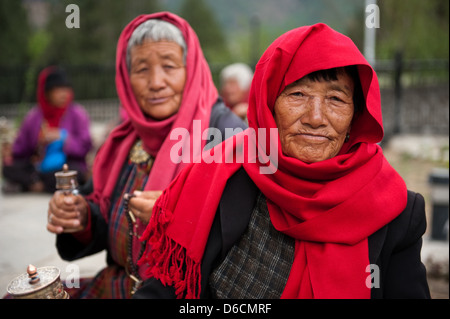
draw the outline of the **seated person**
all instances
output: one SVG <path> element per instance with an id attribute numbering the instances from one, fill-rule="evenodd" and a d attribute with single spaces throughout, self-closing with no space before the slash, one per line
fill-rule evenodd
<path id="1" fill-rule="evenodd" d="M 39 75 L 37 91 L 37 104 L 28 112 L 23 121 L 11 149 L 11 159 L 3 164 L 3 175 L 7 184 L 18 186 L 18 191 L 45 192 L 51 193 L 55 191 L 55 180 L 54 173 L 61 170 L 65 163 L 69 164 L 69 169 L 77 171 L 80 185 L 84 183 L 88 173 L 88 167 L 86 161 L 86 157 L 92 146 L 92 142 L 89 129 L 90 123 L 88 114 L 82 106 L 73 102 L 73 90 L 65 73 L 59 68 L 51 66 L 43 70 Z"/>

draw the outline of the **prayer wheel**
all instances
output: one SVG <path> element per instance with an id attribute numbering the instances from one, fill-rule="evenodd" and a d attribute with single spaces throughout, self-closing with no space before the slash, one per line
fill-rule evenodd
<path id="1" fill-rule="evenodd" d="M 45 267 L 37 268 L 32 265 L 28 265 L 27 272 L 17 277 L 11 281 L 7 288 L 7 291 L 10 296 L 15 299 L 69 299 L 69 294 L 65 291 L 62 283 L 60 279 L 60 270 L 56 267 Z"/>
<path id="2" fill-rule="evenodd" d="M 77 176 L 78 172 L 74 170 L 70 170 L 67 164 L 63 164 L 63 170 L 55 173 L 56 185 L 56 190 L 63 192 L 64 196 L 69 196 L 73 195 L 75 196 L 79 194 Z M 65 229 L 64 232 L 69 233 L 77 232 L 83 228 L 81 225 L 80 227 L 71 229 Z"/>
<path id="3" fill-rule="evenodd" d="M 77 193 L 78 189 L 77 175 L 77 171 L 71 170 L 69 170 L 68 166 L 69 165 L 65 164 L 63 166 L 63 170 L 55 173 L 56 183 L 56 189 L 64 192 L 71 193 Z"/>

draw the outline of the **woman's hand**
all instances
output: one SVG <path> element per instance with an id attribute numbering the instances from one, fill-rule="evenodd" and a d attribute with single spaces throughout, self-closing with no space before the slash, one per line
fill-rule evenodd
<path id="1" fill-rule="evenodd" d="M 51 128 L 46 131 L 44 136 L 46 143 L 50 143 L 54 141 L 58 140 L 61 138 L 61 134 L 59 129 L 57 128 Z"/>
<path id="2" fill-rule="evenodd" d="M 88 205 L 85 199 L 79 195 L 76 196 L 71 194 L 67 195 L 60 191 L 56 191 L 51 199 L 49 203 L 47 229 L 48 231 L 56 234 L 60 234 L 64 232 L 75 232 L 83 230 L 87 226 Z"/>
<path id="3" fill-rule="evenodd" d="M 50 128 L 46 126 L 43 126 L 40 133 L 38 142 L 42 145 L 46 145 L 61 138 L 61 134 L 59 129 L 57 128 Z"/>
<path id="4" fill-rule="evenodd" d="M 156 201 L 162 193 L 162 191 L 136 191 L 132 194 L 135 196 L 130 199 L 128 207 L 135 217 L 139 218 L 144 224 L 148 224 L 151 216 L 154 205 Z"/>

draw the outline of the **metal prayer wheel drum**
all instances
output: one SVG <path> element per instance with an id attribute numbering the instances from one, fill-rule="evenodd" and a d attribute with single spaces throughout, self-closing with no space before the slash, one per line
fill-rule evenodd
<path id="1" fill-rule="evenodd" d="M 37 268 L 30 264 L 27 269 L 27 273 L 22 274 L 11 281 L 7 288 L 7 291 L 13 299 L 69 299 L 69 294 L 65 291 L 62 283 L 60 279 L 60 270 L 56 267 L 43 267 Z"/>
<path id="2" fill-rule="evenodd" d="M 69 165 L 65 164 L 63 166 L 63 170 L 55 173 L 56 183 L 56 188 L 57 190 L 68 191 L 73 191 L 77 189 L 78 188 L 77 175 L 77 171 L 71 170 L 69 170 L 68 166 Z"/>
<path id="3" fill-rule="evenodd" d="M 56 189 L 64 194 L 64 196 L 78 195 L 79 193 L 78 187 L 77 176 L 78 172 L 74 170 L 69 170 L 68 165 L 64 163 L 63 170 L 55 173 L 56 185 Z M 79 231 L 83 229 L 83 226 L 80 226 L 76 228 L 66 229 L 63 231 L 66 233 L 71 233 Z"/>

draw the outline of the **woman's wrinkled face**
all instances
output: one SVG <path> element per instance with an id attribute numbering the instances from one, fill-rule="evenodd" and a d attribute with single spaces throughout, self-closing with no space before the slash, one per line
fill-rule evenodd
<path id="1" fill-rule="evenodd" d="M 274 108 L 274 116 L 278 129 L 283 153 L 287 156 L 296 158 L 307 163 L 317 162 L 332 158 L 338 154 L 345 140 L 346 136 L 350 131 L 354 110 L 353 96 L 354 90 L 354 84 L 352 79 L 346 72 L 339 72 L 336 81 L 314 81 L 305 77 L 287 86 L 276 100 Z"/>
<path id="2" fill-rule="evenodd" d="M 145 114 L 156 120 L 163 120 L 171 116 L 177 112 L 181 104 L 186 78 L 186 69 L 183 62 L 183 50 L 180 45 L 169 41 L 161 41 L 155 42 L 147 40 L 131 49 L 131 59 L 130 82 L 137 101 L 140 107 Z"/>

